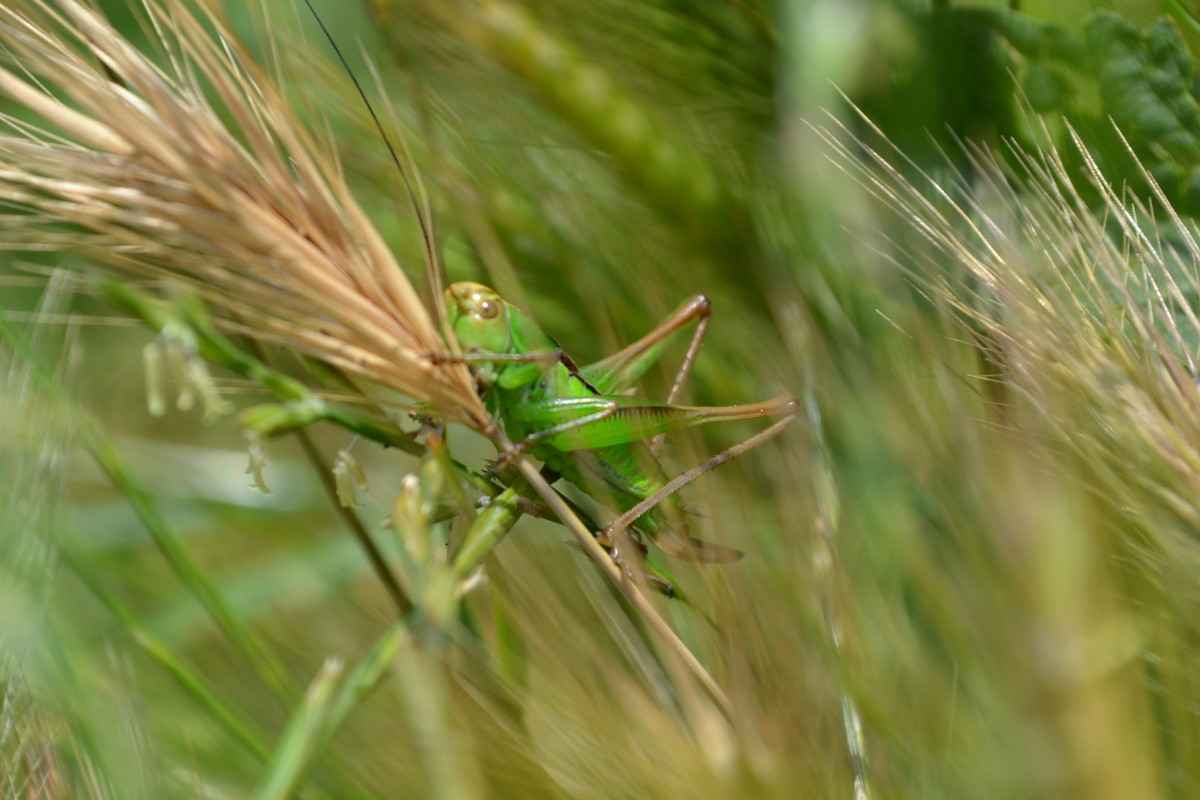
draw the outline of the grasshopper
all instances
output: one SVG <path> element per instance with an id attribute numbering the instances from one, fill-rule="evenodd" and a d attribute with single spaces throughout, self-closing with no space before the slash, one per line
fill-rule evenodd
<path id="1" fill-rule="evenodd" d="M 501 455 L 501 465 L 526 452 L 591 496 L 623 514 L 597 535 L 619 564 L 618 543 L 629 529 L 637 532 L 670 557 L 708 563 L 727 563 L 743 556 L 740 551 L 691 537 L 678 488 L 714 467 L 773 437 L 796 417 L 796 398 L 784 396 L 757 403 L 718 407 L 685 406 L 673 404 L 699 350 L 712 306 L 703 294 L 691 298 L 649 334 L 603 360 L 580 368 L 534 320 L 487 287 L 473 282 L 457 282 L 446 288 L 445 299 L 448 321 L 463 353 L 443 360 L 467 364 L 490 413 L 499 421 L 516 447 Z M 694 425 L 773 416 L 782 417 L 768 428 L 713 457 L 696 469 L 669 482 L 656 454 L 664 434 Z M 660 355 L 672 335 L 694 320 L 697 328 L 666 403 L 624 395 Z"/>
<path id="2" fill-rule="evenodd" d="M 700 347 L 712 307 L 705 295 L 695 295 L 647 335 L 607 358 L 581 368 L 530 317 L 502 299 L 495 290 L 475 282 L 457 282 L 445 289 L 445 305 L 450 326 L 463 354 L 431 356 L 436 362 L 467 364 L 488 410 L 516 443 L 515 450 L 502 454 L 496 470 L 526 451 L 595 499 L 621 510 L 622 515 L 596 534 L 617 563 L 623 563 L 617 546 L 630 528 L 640 533 L 664 553 L 679 559 L 724 564 L 742 557 L 742 552 L 691 537 L 678 490 L 700 475 L 777 435 L 797 416 L 797 401 L 788 395 L 757 403 L 719 407 L 693 407 L 674 404 Z M 656 454 L 665 433 L 703 423 L 780 416 L 771 426 L 719 453 L 689 472 L 668 481 Z M 624 394 L 651 367 L 673 334 L 694 320 L 698 325 L 666 402 L 653 402 Z M 366 95 L 329 32 L 306 0 L 372 117 L 402 176 L 428 248 L 432 238 L 410 182 Z"/>

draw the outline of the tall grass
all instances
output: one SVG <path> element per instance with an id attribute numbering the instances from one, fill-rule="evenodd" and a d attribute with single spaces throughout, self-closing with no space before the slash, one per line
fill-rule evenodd
<path id="1" fill-rule="evenodd" d="M 400 156 L 400 170 L 312 24 L 274 8 L 254 25 L 172 0 L 141 6 L 142 27 L 119 31 L 83 4 L 27 0 L 0 9 L 0 90 L 11 102 L 0 157 L 5 267 L 0 449 L 4 464 L 1 760 L 5 797 L 828 797 L 1185 797 L 1200 787 L 1196 680 L 1195 231 L 1130 159 L 1129 175 L 1152 188 L 1147 198 L 1119 192 L 1122 176 L 1073 172 L 1089 144 L 971 145 L 930 176 L 855 114 L 818 116 L 806 47 L 848 23 L 821 3 L 773 14 L 756 4 L 374 3 L 379 48 L 358 71 Z M 796 392 L 807 415 L 783 435 L 685 488 L 697 533 L 748 553 L 728 567 L 668 564 L 683 600 L 627 593 L 578 551 L 539 495 L 517 480 L 510 489 L 482 474 L 491 427 L 465 372 L 428 356 L 446 351 L 425 271 L 490 283 L 531 313 L 582 363 L 612 351 L 699 290 L 714 299 L 715 316 L 690 389 L 693 402 L 723 405 Z M 669 438 L 666 461 L 680 471 L 755 431 L 747 422 Z M 646 395 L 666 394 L 668 368 L 647 378 Z M 145 328 L 86 325 L 135 319 Z"/>

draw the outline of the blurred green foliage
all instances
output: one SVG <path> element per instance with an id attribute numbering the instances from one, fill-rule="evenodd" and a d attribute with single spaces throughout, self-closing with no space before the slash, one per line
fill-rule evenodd
<path id="1" fill-rule="evenodd" d="M 1176 261 L 1169 317 L 1128 350 L 1109 350 L 1160 288 L 1151 282 L 1083 297 L 1071 317 L 1040 331 L 920 237 L 928 211 L 896 212 L 837 164 L 811 122 L 854 151 L 861 136 L 929 195 L 932 206 L 1006 204 L 1016 231 L 1041 209 L 1026 194 L 995 191 L 966 142 L 1021 170 L 1015 149 L 1057 151 L 1098 220 L 1111 213 L 1066 130 L 1075 130 L 1109 183 L 1145 198 L 1151 176 L 1186 221 L 1200 211 L 1195 31 L 1181 4 L 1035 4 L 802 0 L 791 3 L 594 0 L 318 4 L 394 140 L 403 141 L 429 190 L 447 278 L 485 280 L 532 314 L 582 363 L 633 340 L 690 293 L 708 293 L 716 309 L 689 395 L 698 404 L 737 403 L 794 391 L 808 415 L 781 439 L 724 467 L 685 492 L 708 536 L 747 551 L 746 560 L 724 569 L 677 566 L 689 604 L 655 600 L 730 697 L 726 740 L 694 723 L 685 692 L 641 620 L 551 523 L 525 517 L 485 559 L 486 575 L 460 601 L 446 544 L 468 536 L 469 521 L 437 521 L 455 472 L 446 455 L 354 446 L 370 484 L 353 513 L 392 566 L 427 591 L 426 616 L 404 616 L 326 490 L 334 454 L 371 425 L 416 426 L 406 417 L 316 423 L 304 444 L 287 437 L 266 441 L 268 496 L 249 490 L 243 436 L 233 414 L 206 421 L 198 409 L 147 414 L 140 350 L 158 331 L 50 322 L 60 313 L 129 315 L 93 297 L 91 273 L 70 255 L 5 253 L 0 351 L 0 648 L 2 797 L 831 797 L 1190 797 L 1200 785 L 1196 503 L 1185 454 L 1173 462 L 1145 444 L 1153 410 L 1172 406 L 1163 373 L 1186 372 L 1190 308 L 1189 264 Z M 315 128 L 331 130 L 356 195 L 420 282 L 420 238 L 382 138 L 306 14 L 229 4 L 236 25 Z M 228 403 L 292 415 L 278 387 L 322 382 L 290 353 L 265 355 L 237 341 L 252 364 L 205 354 Z M 1061 347 L 1040 375 L 1102 376 L 1101 390 L 1032 394 L 971 309 L 983 308 L 1032 338 L 1074 333 L 1092 349 Z M 737 424 L 671 439 L 669 461 L 681 470 L 754 430 Z M 476 437 L 450 431 L 453 458 L 477 469 L 491 453 Z M 155 44 L 120 0 L 103 4 L 138 48 Z M 1141 416 L 1120 416 L 1103 402 L 1139 389 L 1155 397 Z M 1147 236 L 1182 248 L 1182 233 L 1141 215 Z M 1063 248 L 1063 275 L 1087 272 L 1088 247 Z M 1182 423 L 1153 431 L 1157 441 L 1197 443 Z M 70 269 L 27 285 L 29 262 Z M 649 377 L 646 394 L 665 394 L 667 369 Z M 956 305 L 933 289 L 947 284 L 961 295 Z M 1078 320 L 1118 319 L 1097 332 Z"/>

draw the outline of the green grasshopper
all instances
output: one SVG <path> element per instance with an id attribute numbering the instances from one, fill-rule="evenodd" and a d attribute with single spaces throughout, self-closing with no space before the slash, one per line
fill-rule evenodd
<path id="1" fill-rule="evenodd" d="M 741 557 L 741 551 L 692 538 L 687 525 L 687 512 L 676 490 L 699 475 L 776 435 L 796 416 L 796 400 L 790 395 L 752 404 L 718 407 L 693 407 L 673 404 L 699 349 L 712 306 L 704 295 L 694 296 L 648 335 L 597 363 L 578 368 L 560 346 L 529 317 L 485 285 L 459 281 L 444 292 L 450 326 L 463 353 L 443 360 L 467 364 L 490 413 L 501 422 L 516 448 L 500 455 L 502 466 L 525 451 L 594 498 L 624 513 L 597 536 L 616 561 L 622 563 L 617 543 L 629 528 L 639 533 L 670 557 L 709 563 L 726 563 Z M 663 435 L 695 424 L 778 416 L 778 422 L 670 482 L 655 455 Z M 694 320 L 698 325 L 666 403 L 624 395 L 658 358 L 672 334 Z"/>
<path id="2" fill-rule="evenodd" d="M 630 528 L 644 535 L 661 551 L 676 558 L 711 563 L 725 563 L 742 557 L 742 552 L 691 537 L 678 490 L 703 473 L 777 435 L 796 417 L 796 398 L 785 396 L 754 404 L 719 407 L 692 407 L 673 404 L 698 352 L 712 307 L 704 295 L 694 296 L 645 337 L 597 363 L 578 368 L 561 347 L 530 318 L 483 284 L 459 281 L 445 290 L 445 301 L 450 327 L 464 353 L 460 356 L 434 355 L 439 363 L 467 363 L 491 415 L 500 420 L 516 449 L 501 454 L 500 467 L 526 451 L 588 494 L 624 512 L 597 535 L 617 563 L 623 563 L 617 545 Z M 777 422 L 669 482 L 655 455 L 665 433 L 708 422 L 760 418 L 780 415 Z M 697 328 L 665 404 L 624 395 L 660 355 L 671 335 L 695 319 Z M 408 177 L 370 103 L 322 20 L 305 0 L 348 73 L 400 171 L 427 245 L 431 237 Z"/>

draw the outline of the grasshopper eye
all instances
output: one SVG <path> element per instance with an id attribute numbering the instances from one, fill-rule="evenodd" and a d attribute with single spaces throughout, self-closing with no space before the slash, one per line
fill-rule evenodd
<path id="1" fill-rule="evenodd" d="M 478 304 L 476 312 L 479 317 L 483 319 L 493 319 L 498 316 L 500 309 L 498 303 L 492 300 L 487 299 L 483 299 Z"/>

